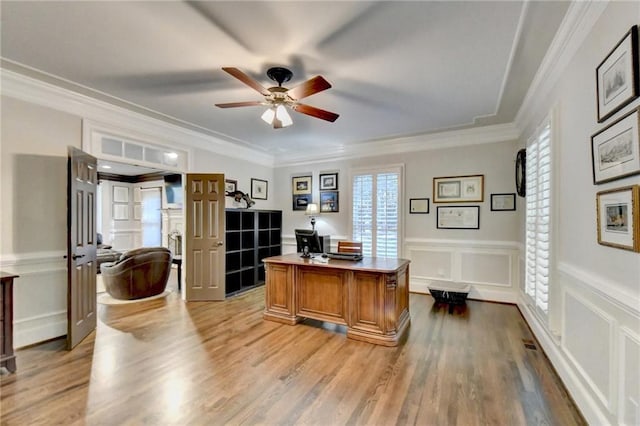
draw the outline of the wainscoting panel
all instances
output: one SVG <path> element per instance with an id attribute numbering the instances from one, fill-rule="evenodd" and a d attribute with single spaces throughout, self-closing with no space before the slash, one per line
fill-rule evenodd
<path id="1" fill-rule="evenodd" d="M 57 252 L 38 252 L 25 254 L 7 255 L 0 258 L 0 269 L 20 275 L 14 282 L 14 346 L 17 348 L 61 336 L 65 335 L 67 331 L 67 271 L 64 251 Z"/>
<path id="2" fill-rule="evenodd" d="M 427 284 L 430 279 L 448 280 L 452 280 L 454 265 L 453 266 L 455 250 L 449 249 L 439 249 L 424 248 L 420 249 L 412 250 L 410 258 L 412 262 L 411 265 L 411 278 Z"/>
<path id="3" fill-rule="evenodd" d="M 511 303 L 517 303 L 518 297 L 517 292 L 520 280 L 519 263 L 521 245 L 516 242 L 504 241 L 450 240 L 420 239 L 413 238 L 405 240 L 404 255 L 412 261 L 411 265 L 410 292 L 428 293 L 428 285 L 434 280 L 454 281 L 473 285 L 469 297 L 480 300 L 487 300 Z"/>
<path id="4" fill-rule="evenodd" d="M 616 324 L 613 318 L 600 309 L 571 291 L 564 291 L 563 312 L 562 349 L 578 371 L 593 390 L 600 401 L 604 405 L 611 411 L 613 410 L 613 371 L 615 371 L 613 351 L 615 347 L 614 333 Z M 566 332 L 571 329 L 571 333 Z"/>
<path id="5" fill-rule="evenodd" d="M 620 358 L 619 385 L 619 424 L 630 425 L 640 425 L 640 336 L 630 329 L 626 327 L 621 327 L 620 332 Z"/>
<path id="6" fill-rule="evenodd" d="M 513 259 L 510 253 L 492 252 L 477 252 L 460 252 L 461 262 L 461 280 L 473 284 L 478 284 L 503 287 L 512 287 L 512 282 L 513 274 L 512 267 Z"/>

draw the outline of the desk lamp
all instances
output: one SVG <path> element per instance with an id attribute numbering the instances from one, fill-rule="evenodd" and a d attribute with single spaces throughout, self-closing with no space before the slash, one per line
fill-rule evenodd
<path id="1" fill-rule="evenodd" d="M 319 212 L 318 205 L 314 203 L 307 204 L 307 208 L 305 214 L 311 216 L 311 220 L 312 230 L 315 230 L 315 225 L 316 221 L 315 217 L 318 213 Z"/>

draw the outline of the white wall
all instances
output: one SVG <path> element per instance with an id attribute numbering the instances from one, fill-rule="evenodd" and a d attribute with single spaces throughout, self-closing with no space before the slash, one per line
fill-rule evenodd
<path id="1" fill-rule="evenodd" d="M 232 157 L 199 149 L 195 149 L 193 155 L 190 171 L 194 173 L 225 173 L 225 179 L 237 180 L 237 190 L 251 195 L 251 178 L 265 180 L 268 182 L 267 189 L 267 200 L 253 200 L 257 203 L 251 208 L 256 209 L 280 209 L 276 199 L 276 193 L 280 188 L 274 185 L 273 176 L 273 168 L 269 166 L 265 166 L 240 160 Z M 243 208 L 247 205 L 243 202 L 237 203 L 231 198 L 227 196 L 226 203 L 226 208 Z"/>
<path id="2" fill-rule="evenodd" d="M 286 252 L 295 251 L 293 229 L 310 227 L 310 219 L 301 211 L 294 211 L 292 207 L 292 176 L 312 175 L 313 202 L 319 201 L 319 173 L 339 172 L 340 209 L 339 213 L 322 213 L 317 218 L 316 228 L 321 235 L 331 235 L 334 248 L 339 239 L 350 239 L 350 170 L 356 168 L 382 166 L 392 164 L 404 164 L 404 243 L 402 248 L 403 256 L 411 259 L 411 291 L 426 292 L 428 283 L 432 280 L 460 281 L 473 284 L 471 298 L 516 302 L 519 279 L 518 260 L 520 244 L 520 223 L 522 219 L 522 199 L 517 196 L 517 211 L 490 211 L 490 193 L 515 193 L 514 160 L 518 147 L 516 141 L 512 141 L 364 158 L 352 160 L 276 168 L 275 185 L 283 190 L 277 193 L 277 204 L 283 207 L 283 237 Z M 433 177 L 471 175 L 484 174 L 484 202 L 463 204 L 480 206 L 480 230 L 446 230 L 436 228 L 436 207 L 448 204 L 433 204 Z M 426 215 L 409 214 L 409 198 L 430 198 L 430 213 Z"/>
<path id="3" fill-rule="evenodd" d="M 556 152 L 555 161 L 554 246 L 549 323 L 535 317 L 523 299 L 520 306 L 544 348 L 589 422 L 593 424 L 640 424 L 640 286 L 640 254 L 597 244 L 596 230 L 596 192 L 640 183 L 640 175 L 600 185 L 593 185 L 592 176 L 590 137 L 639 104 L 637 99 L 603 124 L 596 123 L 596 102 L 595 69 L 633 24 L 640 22 L 640 2 L 611 2 L 607 6 L 566 67 L 549 93 L 541 91 L 533 104 L 537 105 L 524 118 L 523 141 L 548 113 L 554 110 Z"/>
<path id="4" fill-rule="evenodd" d="M 1 116 L 2 126 L 1 161 L 1 206 L 0 269 L 16 273 L 21 276 L 14 283 L 14 334 L 16 347 L 53 337 L 66 334 L 66 262 L 63 257 L 66 253 L 67 243 L 67 145 L 80 147 L 81 121 L 78 117 L 2 96 Z"/>

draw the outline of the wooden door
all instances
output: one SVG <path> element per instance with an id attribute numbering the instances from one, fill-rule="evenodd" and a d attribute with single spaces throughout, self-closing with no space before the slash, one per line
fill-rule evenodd
<path id="1" fill-rule="evenodd" d="M 191 301 L 214 300 L 225 300 L 225 249 L 224 245 L 225 229 L 225 207 L 224 174 L 187 174 L 185 193 L 185 236 L 186 252 L 183 258 L 185 262 L 185 299 Z"/>
<path id="2" fill-rule="evenodd" d="M 68 147 L 68 193 L 67 214 L 68 229 L 67 260 L 68 282 L 67 309 L 68 319 L 67 348 L 72 349 L 96 328 L 97 317 L 96 308 L 96 200 L 97 182 L 97 159 L 75 147 Z"/>

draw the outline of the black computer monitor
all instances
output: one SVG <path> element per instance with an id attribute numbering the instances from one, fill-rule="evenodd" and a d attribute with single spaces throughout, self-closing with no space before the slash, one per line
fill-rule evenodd
<path id="1" fill-rule="evenodd" d="M 316 230 L 302 229 L 295 229 L 295 233 L 297 245 L 297 251 L 302 253 L 302 257 L 311 257 L 311 253 L 322 253 L 321 242 L 318 234 Z"/>

